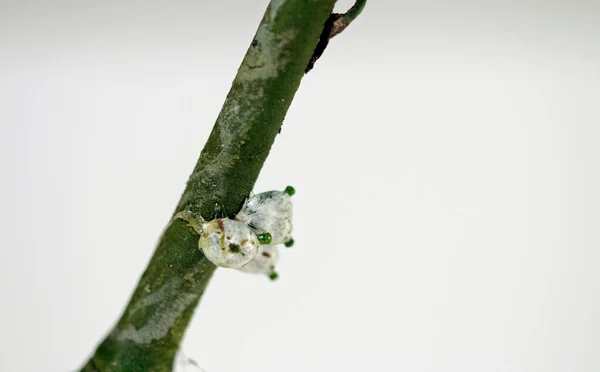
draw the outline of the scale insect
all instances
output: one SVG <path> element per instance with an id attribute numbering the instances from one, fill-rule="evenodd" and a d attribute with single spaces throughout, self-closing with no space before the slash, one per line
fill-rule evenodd
<path id="1" fill-rule="evenodd" d="M 277 272 L 274 270 L 279 258 L 279 245 L 269 244 L 271 245 L 263 245 L 259 246 L 256 256 L 249 262 L 241 268 L 239 270 L 244 272 L 256 274 L 266 274 L 271 280 L 275 280 L 278 276 Z"/>
<path id="2" fill-rule="evenodd" d="M 240 268 L 247 264 L 256 256 L 260 242 L 266 243 L 270 241 L 270 237 L 268 233 L 260 238 L 244 224 L 238 221 L 225 218 L 221 219 L 219 218 L 203 224 L 198 245 L 208 260 L 218 266 L 230 268 Z"/>
<path id="3" fill-rule="evenodd" d="M 292 208 L 291 197 L 295 192 L 293 187 L 289 186 L 283 191 L 270 191 L 257 194 L 248 198 L 234 219 L 224 218 L 218 218 L 208 221 L 194 215 L 188 211 L 178 212 L 175 217 L 186 221 L 199 235 L 198 247 L 209 261 L 220 267 L 231 268 L 250 273 L 265 274 L 272 280 L 277 278 L 275 267 L 279 257 L 279 245 L 284 244 L 289 247 L 294 243 L 291 237 L 292 225 Z"/>
<path id="4" fill-rule="evenodd" d="M 226 218 L 219 218 L 209 221 L 204 221 L 203 219 L 195 217 L 190 212 L 180 212 L 174 217 L 184 219 L 200 235 L 198 243 L 199 248 L 207 259 L 214 264 L 221 267 L 238 269 L 242 267 L 252 260 L 256 255 L 260 244 L 268 244 L 272 241 L 269 233 L 256 234 L 246 225 L 239 221 Z"/>
<path id="5" fill-rule="evenodd" d="M 262 233 L 269 232 L 272 237 L 272 244 L 277 244 L 286 243 L 287 247 L 294 243 L 291 236 L 292 228 L 292 205 L 291 196 L 295 194 L 295 189 L 289 185 L 284 191 L 269 191 L 257 194 L 249 197 L 242 207 L 240 211 L 236 216 L 237 220 L 246 223 L 255 233 Z"/>

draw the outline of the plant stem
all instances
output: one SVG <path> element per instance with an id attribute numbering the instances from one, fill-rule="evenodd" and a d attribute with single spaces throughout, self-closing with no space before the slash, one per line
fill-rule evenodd
<path id="1" fill-rule="evenodd" d="M 271 0 L 256 34 L 246 54 L 210 136 L 201 154 L 175 212 L 187 211 L 209 220 L 219 216 L 234 216 L 250 193 L 282 123 L 322 31 L 324 23 L 331 13 L 336 0 Z M 198 236 L 183 220 L 175 219 L 169 223 L 121 318 L 97 349 L 82 371 L 171 371 L 176 353 L 192 315 L 216 267 L 205 259 L 198 247 Z"/>
<path id="2" fill-rule="evenodd" d="M 340 23 L 345 24 L 346 26 L 348 25 L 358 17 L 363 10 L 366 4 L 367 0 L 356 0 L 355 4 L 345 13 L 344 13 L 342 19 L 341 17 Z M 332 35 L 332 37 L 334 36 L 336 35 Z"/>

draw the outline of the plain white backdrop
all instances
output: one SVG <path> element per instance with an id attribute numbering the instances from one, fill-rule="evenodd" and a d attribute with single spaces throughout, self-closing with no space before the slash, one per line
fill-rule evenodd
<path id="1" fill-rule="evenodd" d="M 294 248 L 282 252 L 279 281 L 222 269 L 216 273 L 186 334 L 183 351 L 209 372 L 257 371 L 591 372 L 600 370 L 600 212 L 600 3 L 596 1 L 434 1 L 412 2 L 372 0 L 356 23 L 334 39 L 313 71 L 305 77 L 256 186 L 255 192 L 295 185 Z M 268 1 L 5 1 L 0 1 L 0 286 L 0 371 L 71 371 L 83 363 L 120 314 L 171 213 L 214 122 L 240 62 Z M 349 7 L 351 1 L 340 1 L 339 11 Z"/>

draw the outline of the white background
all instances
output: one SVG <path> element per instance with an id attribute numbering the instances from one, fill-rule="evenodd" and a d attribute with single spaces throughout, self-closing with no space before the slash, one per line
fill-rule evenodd
<path id="1" fill-rule="evenodd" d="M 295 247 L 282 253 L 278 282 L 223 269 L 216 272 L 187 333 L 182 349 L 208 372 L 249 371 L 495 371 L 600 371 L 600 231 L 600 3 L 596 1 L 370 1 L 363 15 L 333 42 L 301 86 L 254 190 L 258 192 L 295 185 Z M 2 1 L 0 9 L 0 265 L 0 371 L 68 371 L 80 366 L 118 317 L 182 191 L 268 1 L 89 1 Z"/>

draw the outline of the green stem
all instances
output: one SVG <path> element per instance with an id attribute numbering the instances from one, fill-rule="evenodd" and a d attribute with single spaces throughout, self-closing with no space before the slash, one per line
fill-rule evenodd
<path id="1" fill-rule="evenodd" d="M 175 213 L 186 211 L 209 220 L 219 216 L 234 216 L 252 189 L 260 170 L 281 127 L 285 115 L 303 76 L 305 68 L 314 50 L 326 20 L 331 13 L 336 0 L 272 0 L 241 65 L 223 107 L 177 207 Z M 97 349 L 82 371 L 171 371 L 175 355 L 193 313 L 216 267 L 205 259 L 198 247 L 198 235 L 182 219 L 174 219 L 167 227 L 121 318 Z"/>
<path id="2" fill-rule="evenodd" d="M 359 16 L 363 10 L 366 4 L 367 0 L 357 0 L 355 3 L 346 13 L 333 15 L 336 16 L 329 35 L 329 39 L 341 33 L 345 28 L 349 26 L 351 22 L 355 20 Z"/>
<path id="3" fill-rule="evenodd" d="M 357 0 L 353 6 L 343 15 L 343 19 L 344 23 L 349 24 L 360 15 L 360 14 L 363 10 L 366 4 L 367 0 Z"/>

